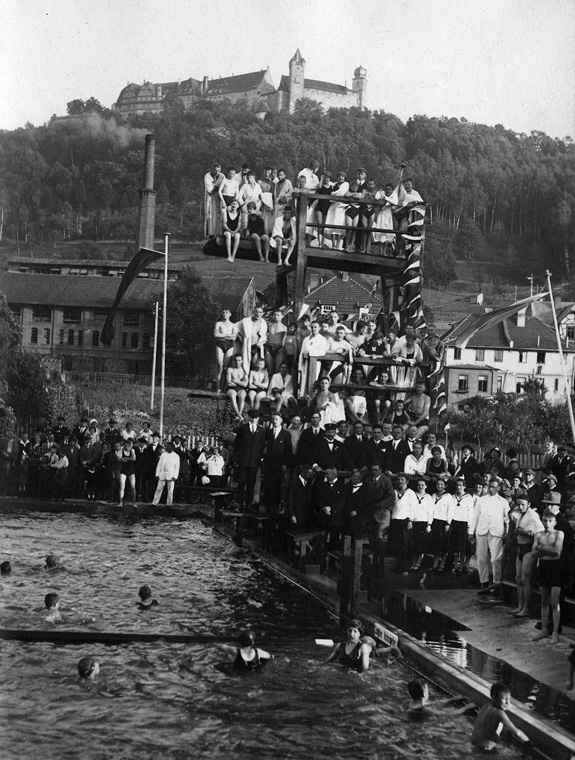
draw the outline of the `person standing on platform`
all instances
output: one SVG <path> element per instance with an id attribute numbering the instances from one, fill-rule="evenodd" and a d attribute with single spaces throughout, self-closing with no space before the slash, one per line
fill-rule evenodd
<path id="1" fill-rule="evenodd" d="M 258 425 L 260 413 L 256 408 L 248 411 L 249 422 L 242 425 L 238 429 L 234 443 L 234 454 L 238 472 L 237 480 L 238 484 L 237 499 L 239 506 L 247 511 L 251 511 L 257 475 L 261 462 L 265 445 L 265 432 L 262 426 Z"/>
<path id="2" fill-rule="evenodd" d="M 468 526 L 468 533 L 472 541 L 475 541 L 477 555 L 479 575 L 482 589 L 489 588 L 489 564 L 491 564 L 493 584 L 498 586 L 501 581 L 501 562 L 503 547 L 503 541 L 509 521 L 508 514 L 509 506 L 507 501 L 499 495 L 500 484 L 498 478 L 490 478 L 488 485 L 488 493 L 478 498 Z M 494 589 L 494 595 L 498 594 L 500 589 Z"/>
<path id="3" fill-rule="evenodd" d="M 156 475 L 158 482 L 153 500 L 153 505 L 158 505 L 165 486 L 167 486 L 167 495 L 166 504 L 170 506 L 173 502 L 174 487 L 180 472 L 180 457 L 174 450 L 174 446 L 172 442 L 166 442 L 165 447 L 165 451 L 161 454 L 157 464 Z"/>
<path id="4" fill-rule="evenodd" d="M 287 430 L 283 429 L 283 421 L 281 415 L 276 412 L 271 416 L 271 426 L 266 434 L 266 441 L 263 461 L 264 489 L 267 512 L 275 516 L 279 513 L 281 503 L 283 499 L 286 473 L 291 465 L 292 455 L 292 444 L 291 437 Z"/>
<path id="5" fill-rule="evenodd" d="M 219 194 L 219 189 L 225 177 L 221 170 L 221 165 L 215 162 L 211 170 L 204 175 L 204 185 L 205 195 L 204 199 L 205 207 L 205 235 L 208 237 L 214 237 L 220 234 L 222 228 L 221 205 L 221 200 Z"/>

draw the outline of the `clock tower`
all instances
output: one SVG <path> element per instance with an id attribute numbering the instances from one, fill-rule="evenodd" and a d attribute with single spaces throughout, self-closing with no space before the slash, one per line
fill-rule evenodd
<path id="1" fill-rule="evenodd" d="M 288 104 L 289 112 L 293 113 L 296 102 L 304 97 L 304 87 L 305 61 L 298 48 L 289 63 L 289 100 Z"/>

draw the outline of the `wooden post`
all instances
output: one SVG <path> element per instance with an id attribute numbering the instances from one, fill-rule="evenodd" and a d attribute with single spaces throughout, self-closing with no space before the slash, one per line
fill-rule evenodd
<path id="1" fill-rule="evenodd" d="M 281 267 L 279 271 L 276 272 L 276 296 L 275 307 L 278 308 L 283 307 L 288 305 L 288 292 L 287 271 Z"/>
<path id="2" fill-rule="evenodd" d="M 351 596 L 353 572 L 353 559 L 351 541 L 351 537 L 346 535 L 343 540 L 343 553 L 341 569 L 341 576 L 339 580 L 340 612 L 340 624 L 343 628 L 351 616 Z"/>
<path id="3" fill-rule="evenodd" d="M 303 304 L 306 270 L 306 242 L 305 238 L 306 230 L 307 204 L 307 191 L 301 188 L 297 201 L 297 238 L 295 250 L 296 256 L 296 276 L 294 306 L 294 321 L 298 320 Z"/>
<path id="4" fill-rule="evenodd" d="M 359 603 L 360 585 L 362 565 L 363 543 L 362 539 L 353 539 L 352 543 L 353 557 L 353 570 L 351 596 L 351 617 L 358 618 Z"/>

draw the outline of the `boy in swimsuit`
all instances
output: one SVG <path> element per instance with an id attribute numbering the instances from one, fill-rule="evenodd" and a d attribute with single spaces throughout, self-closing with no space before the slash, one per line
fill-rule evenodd
<path id="1" fill-rule="evenodd" d="M 361 641 L 364 631 L 363 624 L 358 619 L 353 619 L 348 622 L 345 640 L 340 643 L 336 644 L 327 661 L 332 662 L 337 661 L 344 666 L 352 668 L 360 672 L 366 671 L 369 667 L 369 658 L 371 650 L 371 646 Z"/>
<path id="2" fill-rule="evenodd" d="M 283 216 L 277 217 L 272 234 L 273 239 L 275 240 L 277 255 L 277 266 L 283 265 L 288 266 L 290 258 L 296 243 L 296 230 L 295 213 L 290 205 L 285 205 L 283 212 Z M 287 246 L 286 252 L 282 262 L 282 248 L 285 243 Z"/>
<path id="3" fill-rule="evenodd" d="M 58 594 L 54 593 L 48 593 L 45 597 L 45 609 L 47 609 L 48 613 L 44 619 L 49 622 L 55 623 L 61 619 L 61 614 L 59 610 L 59 598 Z"/>
<path id="4" fill-rule="evenodd" d="M 243 421 L 243 413 L 246 397 L 246 391 L 248 383 L 248 376 L 243 366 L 243 358 L 240 354 L 236 354 L 233 359 L 233 365 L 227 369 L 226 378 L 227 394 L 231 401 L 235 413 L 238 420 Z"/>
<path id="5" fill-rule="evenodd" d="M 229 362 L 233 354 L 234 346 L 238 330 L 237 325 L 231 321 L 231 311 L 227 309 L 223 309 L 221 313 L 221 319 L 215 323 L 214 335 L 216 346 L 216 358 L 218 366 L 218 389 L 221 384 L 224 368 Z"/>
<path id="6" fill-rule="evenodd" d="M 555 644 L 559 642 L 558 632 L 560 621 L 560 596 L 562 585 L 562 565 L 560 557 L 565 533 L 555 529 L 556 517 L 552 511 L 546 510 L 542 517 L 544 531 L 536 534 L 533 545 L 532 552 L 533 557 L 538 559 L 538 576 L 541 595 L 541 613 L 542 629 L 532 640 L 537 641 L 548 637 L 547 626 L 550 603 L 552 609 L 553 629 L 550 643 Z"/>
<path id="7" fill-rule="evenodd" d="M 491 703 L 483 706 L 480 710 L 474 725 L 471 741 L 473 745 L 487 753 L 492 753 L 496 751 L 496 746 L 503 728 L 508 730 L 522 742 L 529 742 L 527 735 L 515 727 L 508 717 L 506 711 L 510 705 L 510 690 L 504 683 L 498 682 L 492 685 L 490 693 Z"/>
<path id="8" fill-rule="evenodd" d="M 215 645 L 221 651 L 234 656 L 233 668 L 238 670 L 245 671 L 252 671 L 257 669 L 266 664 L 269 660 L 273 659 L 273 655 L 255 646 L 255 635 L 250 629 L 239 633 L 238 639 L 239 647 L 232 646 L 220 643 Z"/>
<path id="9" fill-rule="evenodd" d="M 279 371 L 280 366 L 284 360 L 283 347 L 287 329 L 286 325 L 282 322 L 283 314 L 281 310 L 275 310 L 272 316 L 272 320 L 268 327 L 267 336 L 267 340 L 264 348 L 266 367 L 270 377 L 275 373 Z"/>

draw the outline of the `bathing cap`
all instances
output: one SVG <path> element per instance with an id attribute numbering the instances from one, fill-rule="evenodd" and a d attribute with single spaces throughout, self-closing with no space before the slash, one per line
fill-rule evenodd
<path id="1" fill-rule="evenodd" d="M 255 636 L 253 632 L 249 630 L 243 631 L 238 635 L 238 640 L 241 647 L 247 647 L 255 645 Z"/>

